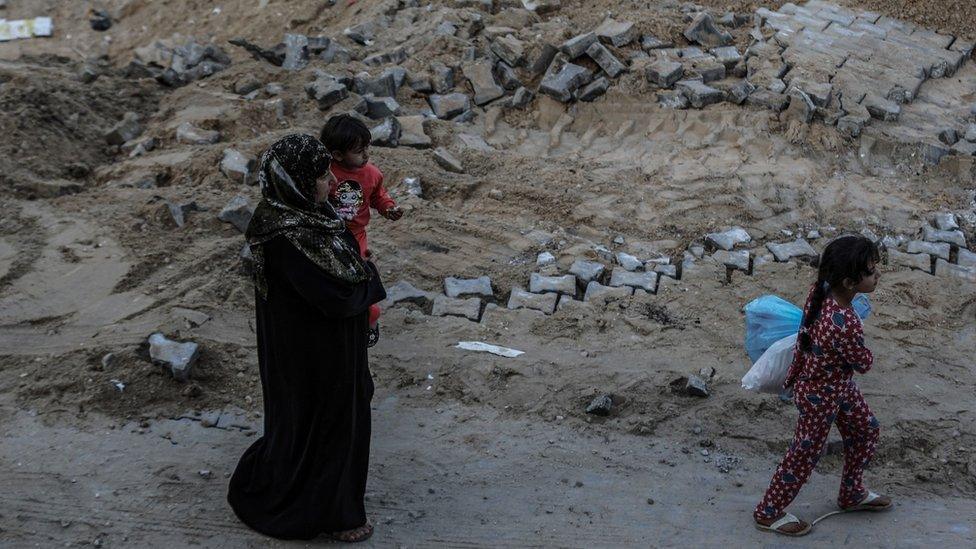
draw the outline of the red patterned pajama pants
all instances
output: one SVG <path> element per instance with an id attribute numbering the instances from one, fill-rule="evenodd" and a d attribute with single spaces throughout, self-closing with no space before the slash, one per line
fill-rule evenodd
<path id="1" fill-rule="evenodd" d="M 879 435 L 879 422 L 873 415 L 853 380 L 833 382 L 797 382 L 794 388 L 794 400 L 799 412 L 795 435 L 783 460 L 777 469 L 763 498 L 754 511 L 755 519 L 765 519 L 777 517 L 793 500 L 812 472 L 821 456 L 832 424 L 836 424 L 843 439 L 845 460 L 838 504 L 845 507 L 859 503 L 866 494 L 862 479 L 864 469 L 874 455 Z"/>

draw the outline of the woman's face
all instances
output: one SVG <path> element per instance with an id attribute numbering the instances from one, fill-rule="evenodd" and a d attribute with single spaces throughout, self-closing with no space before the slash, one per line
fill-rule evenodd
<path id="1" fill-rule="evenodd" d="M 316 180 L 315 193 L 314 200 L 317 204 L 325 202 L 328 198 L 331 187 L 335 183 L 335 178 L 329 169 L 323 176 Z"/>

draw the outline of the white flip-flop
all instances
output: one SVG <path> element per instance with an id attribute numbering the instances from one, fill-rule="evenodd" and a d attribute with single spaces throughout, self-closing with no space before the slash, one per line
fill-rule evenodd
<path id="1" fill-rule="evenodd" d="M 803 522 L 794 515 L 790 513 L 786 513 L 783 517 L 768 526 L 763 525 L 757 522 L 756 526 L 758 530 L 773 532 L 782 535 L 797 537 L 803 536 L 809 533 L 813 526 L 808 523 L 805 529 L 795 532 L 789 532 L 780 530 L 781 527 L 791 524 L 799 524 Z"/>
<path id="2" fill-rule="evenodd" d="M 867 496 L 859 503 L 850 507 L 840 509 L 844 512 L 865 511 L 877 512 L 889 510 L 892 506 L 891 502 L 887 505 L 883 506 L 875 505 L 871 505 L 871 503 L 883 497 L 869 490 Z"/>

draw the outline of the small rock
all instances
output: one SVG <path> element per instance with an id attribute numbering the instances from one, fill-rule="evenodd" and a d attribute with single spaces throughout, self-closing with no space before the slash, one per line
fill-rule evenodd
<path id="1" fill-rule="evenodd" d="M 490 278 L 487 275 L 472 279 L 464 279 L 453 277 L 448 277 L 444 281 L 445 294 L 449 297 L 455 298 L 470 295 L 478 295 L 488 297 L 493 297 L 493 292 Z"/>
<path id="2" fill-rule="evenodd" d="M 637 271 L 644 267 L 642 262 L 634 256 L 623 252 L 618 252 L 616 257 L 618 264 L 628 271 Z"/>
<path id="3" fill-rule="evenodd" d="M 232 180 L 242 183 L 248 183 L 251 179 L 251 174 L 257 169 L 257 159 L 246 155 L 239 151 L 234 149 L 225 149 L 223 152 L 223 157 L 220 164 L 220 171 L 227 177 Z"/>
<path id="4" fill-rule="evenodd" d="M 318 104 L 318 108 L 323 111 L 327 111 L 337 104 L 349 97 L 348 89 L 338 81 L 328 77 L 321 77 L 307 84 L 304 89 L 309 98 L 315 100 Z"/>
<path id="5" fill-rule="evenodd" d="M 687 395 L 702 397 L 708 397 L 709 395 L 706 382 L 700 377 L 696 375 L 689 375 L 685 385 L 685 391 Z"/>
<path id="6" fill-rule="evenodd" d="M 733 84 L 726 89 L 727 99 L 731 102 L 738 105 L 742 105 L 756 89 L 751 83 L 746 80 L 742 80 Z"/>
<path id="7" fill-rule="evenodd" d="M 113 22 L 108 12 L 104 10 L 91 10 L 89 17 L 90 26 L 93 30 L 101 32 L 109 30 L 112 26 Z M 0 8 L 5 7 L 5 0 L 0 4 Z"/>
<path id="8" fill-rule="evenodd" d="M 530 104 L 534 97 L 534 93 L 530 90 L 524 87 L 519 87 L 513 95 L 510 102 L 510 107 L 517 109 L 523 109 Z"/>
<path id="9" fill-rule="evenodd" d="M 133 112 L 127 112 L 121 121 L 105 134 L 105 140 L 110 145 L 121 145 L 138 137 L 142 134 L 143 129 L 139 121 L 139 116 Z"/>
<path id="10" fill-rule="evenodd" d="M 361 45 L 370 46 L 375 38 L 375 34 L 378 30 L 376 21 L 368 21 L 368 22 L 360 24 L 344 29 L 343 34 L 347 37 Z"/>
<path id="11" fill-rule="evenodd" d="M 196 145 L 207 145 L 217 143 L 220 139 L 220 132 L 213 130 L 205 130 L 198 128 L 189 122 L 183 122 L 177 127 L 176 134 L 177 142 Z"/>
<path id="12" fill-rule="evenodd" d="M 514 69 L 509 65 L 503 61 L 499 61 L 495 66 L 493 71 L 496 81 L 506 90 L 515 90 L 522 87 L 522 83 L 519 79 Z"/>
<path id="13" fill-rule="evenodd" d="M 777 112 L 781 112 L 786 108 L 790 101 L 789 97 L 784 94 L 775 92 L 765 89 L 758 89 L 749 96 L 746 102 L 747 105 L 752 105 L 768 109 Z"/>
<path id="14" fill-rule="evenodd" d="M 399 145 L 413 148 L 422 149 L 430 148 L 432 144 L 432 140 L 426 133 L 424 125 L 425 117 L 418 115 L 416 116 L 406 116 L 398 118 L 401 129 Z"/>
<path id="15" fill-rule="evenodd" d="M 247 95 L 261 88 L 263 84 L 259 79 L 252 75 L 245 75 L 234 84 L 233 92 L 242 95 Z"/>
<path id="16" fill-rule="evenodd" d="M 589 414 L 601 416 L 608 416 L 612 410 L 613 400 L 611 395 L 601 395 L 593 399 L 594 400 L 586 407 L 586 413 Z"/>
<path id="17" fill-rule="evenodd" d="M 398 120 L 396 117 L 389 117 L 376 126 L 370 129 L 371 138 L 371 145 L 381 147 L 398 147 L 402 129 Z"/>
<path id="18" fill-rule="evenodd" d="M 735 46 L 722 46 L 724 47 L 713 48 L 709 51 L 714 57 L 728 69 L 730 70 L 743 58 Z"/>
<path id="19" fill-rule="evenodd" d="M 404 178 L 402 183 L 405 188 L 407 193 L 418 197 L 423 197 L 423 192 L 420 177 L 407 177 L 409 178 Z"/>
<path id="20" fill-rule="evenodd" d="M 538 254 L 536 262 L 536 266 L 540 268 L 550 265 L 555 264 L 556 260 L 555 256 L 551 252 L 545 251 Z"/>
<path id="21" fill-rule="evenodd" d="M 186 342 L 182 343 L 170 340 L 160 333 L 153 333 L 148 340 L 150 346 L 149 351 L 151 360 L 158 363 L 162 363 L 168 366 L 174 378 L 180 381 L 187 381 L 191 376 L 191 369 L 199 355 L 199 348 L 197 344 L 192 342 Z"/>
<path id="22" fill-rule="evenodd" d="M 433 156 L 436 163 L 447 171 L 460 174 L 464 173 L 464 168 L 460 161 L 446 149 L 442 147 L 435 149 Z"/>
<path id="23" fill-rule="evenodd" d="M 693 19 L 691 23 L 686 29 L 683 34 L 689 41 L 709 47 L 713 47 L 726 46 L 732 43 L 733 39 L 732 35 L 728 32 L 721 29 L 716 25 L 711 15 L 703 11 L 697 14 Z"/>
<path id="24" fill-rule="evenodd" d="M 245 232 L 254 211 L 250 205 L 246 197 L 239 195 L 231 199 L 218 215 L 218 219 L 224 222 L 232 224 L 241 233 Z"/>
<path id="25" fill-rule="evenodd" d="M 363 98 L 366 102 L 367 114 L 371 119 L 383 119 L 400 114 L 400 104 L 392 97 L 379 97 L 367 96 Z"/>
<path id="26" fill-rule="evenodd" d="M 577 277 L 581 283 L 585 285 L 591 281 L 600 279 L 605 271 L 605 265 L 601 263 L 581 259 L 577 259 L 570 267 L 569 272 Z"/>

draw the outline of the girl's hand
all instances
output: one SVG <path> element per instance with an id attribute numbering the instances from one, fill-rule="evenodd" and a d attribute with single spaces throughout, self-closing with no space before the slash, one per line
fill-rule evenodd
<path id="1" fill-rule="evenodd" d="M 398 206 L 395 206 L 382 213 L 384 217 L 392 221 L 396 221 L 403 217 L 404 211 Z"/>

